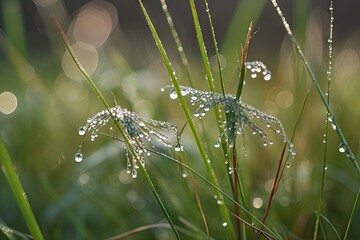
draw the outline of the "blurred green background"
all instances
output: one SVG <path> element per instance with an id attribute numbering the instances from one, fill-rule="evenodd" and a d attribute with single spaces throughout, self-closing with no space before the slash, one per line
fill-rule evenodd
<path id="1" fill-rule="evenodd" d="M 171 83 L 137 2 L 128 0 L 118 1 L 0 0 L 0 135 L 6 143 L 15 167 L 46 239 L 103 239 L 144 225 L 166 221 L 162 213 L 141 176 L 133 180 L 126 172 L 126 160 L 122 144 L 101 136 L 94 142 L 86 141 L 83 147 L 84 161 L 78 164 L 73 160 L 81 140 L 77 129 L 86 123 L 86 119 L 104 108 L 67 55 L 51 19 L 52 14 L 59 19 L 77 55 L 109 102 L 114 102 L 112 92 L 118 104 L 147 117 L 170 122 L 181 128 L 186 121 L 178 102 L 169 100 L 168 94 L 159 89 Z M 323 142 L 325 110 L 308 76 L 296 55 L 276 13 L 268 1 L 211 1 L 209 3 L 223 61 L 226 88 L 229 93 L 235 94 L 238 55 L 251 19 L 256 33 L 251 39 L 248 60 L 262 60 L 272 72 L 272 79 L 268 81 L 247 78 L 242 98 L 245 102 L 277 117 L 283 122 L 286 131 L 290 136 L 307 90 L 312 89 L 294 141 L 297 154 L 294 164 L 286 171 L 269 216 L 268 223 L 284 231 L 289 231 L 303 238 L 311 238 L 319 196 L 324 146 Z M 360 113 L 360 74 L 359 70 L 360 38 L 359 2 L 349 0 L 335 2 L 333 73 L 330 104 L 353 150 L 359 159 Z M 321 85 L 325 90 L 328 56 L 329 15 L 327 2 L 298 0 L 280 3 Z M 340 142 L 335 132 L 330 131 L 323 214 L 329 219 L 340 233 L 344 232 L 349 214 L 359 185 L 359 178 L 351 162 L 337 149 Z M 280 141 L 269 147 L 263 147 L 259 137 L 245 134 L 245 149 L 240 153 L 242 174 L 250 203 L 259 198 L 263 203 L 254 212 L 256 216 L 262 217 L 282 147 Z M 202 229 L 201 218 L 194 199 L 177 166 L 165 159 L 154 155 L 147 161 L 147 168 L 177 223 L 184 226 L 177 216 Z M 168 6 L 188 58 L 195 87 L 208 90 L 198 49 L 189 4 L 185 1 L 169 1 Z M 143 1 L 168 52 L 181 84 L 185 85 L 189 83 L 158 0 Z M 28 232 L 5 178 L 0 174 L 0 218 L 8 227 L 23 232 Z M 224 189 L 229 192 L 224 161 L 220 151 L 211 147 L 219 134 L 215 125 L 214 115 L 208 113 L 199 127 Z M 197 181 L 206 212 L 212 227 L 209 231 L 219 240 L 224 232 L 219 221 L 219 214 L 213 211 L 214 205 L 212 189 L 201 181 Z M 197 1 L 199 15 L 216 82 L 218 78 L 210 30 L 202 1 Z M 187 163 L 201 173 L 205 173 L 189 130 L 185 129 L 183 140 Z M 172 233 L 167 229 L 159 228 L 135 235 L 126 239 L 170 239 Z M 349 239 L 359 235 L 360 213 L 356 211 Z M 324 224 L 330 239 L 335 239 L 328 225 Z"/>

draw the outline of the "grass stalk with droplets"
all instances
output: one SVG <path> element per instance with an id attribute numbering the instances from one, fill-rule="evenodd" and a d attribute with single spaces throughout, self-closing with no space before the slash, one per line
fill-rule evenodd
<path id="1" fill-rule="evenodd" d="M 112 114 L 109 114 L 113 120 L 123 139 L 127 147 L 132 155 L 136 160 L 141 171 L 145 178 L 147 183 L 157 202 L 167 219 L 177 239 L 181 239 L 179 234 L 175 227 L 175 226 L 172 220 L 155 187 L 144 165 L 140 161 L 138 155 L 124 131 L 122 127 Z M 68 40 L 59 23 L 56 18 L 53 18 L 56 27 L 63 40 L 65 47 L 70 55 L 73 61 L 91 87 L 106 109 L 110 113 L 110 108 L 106 100 L 94 82 L 79 61 L 73 51 Z"/>
<path id="2" fill-rule="evenodd" d="M 294 35 L 293 34 L 289 25 L 281 10 L 281 9 L 276 0 L 271 0 L 272 3 L 279 16 L 290 39 L 295 47 L 297 53 L 307 72 L 308 73 L 313 84 L 320 97 L 321 100 L 327 111 L 329 116 L 328 119 L 331 123 L 332 128 L 336 131 L 341 141 L 339 146 L 341 149 L 352 162 L 354 166 L 356 172 L 360 175 L 360 166 L 357 160 L 355 155 L 351 149 L 338 123 L 332 110 L 327 102 L 327 99 L 320 86 L 316 77 L 305 56 Z"/>
<path id="3" fill-rule="evenodd" d="M 325 177 L 327 161 L 328 140 L 329 124 L 329 112 L 327 112 L 326 115 L 324 135 L 324 148 L 323 163 L 321 173 L 321 184 L 319 194 L 319 202 L 316 217 L 314 231 L 313 240 L 317 239 L 318 232 L 320 220 L 321 210 L 323 202 L 323 198 L 325 182 Z M 334 2 L 330 1 L 330 8 L 329 6 L 330 14 L 330 25 L 329 32 L 328 59 L 327 82 L 327 102 L 330 106 L 330 90 L 332 74 L 332 51 L 333 29 L 333 23 L 334 19 L 333 14 L 333 3 Z"/>
<path id="4" fill-rule="evenodd" d="M 171 66 L 170 61 L 163 46 L 155 28 L 141 0 L 138 0 L 144 15 L 157 46 L 169 75 L 173 85 L 175 91 L 177 95 L 181 106 L 188 121 L 189 126 L 192 132 L 197 146 L 209 177 L 212 184 L 219 187 L 219 183 L 216 176 L 210 160 L 205 150 L 199 134 L 194 122 L 192 115 L 181 93 L 180 88 L 174 70 Z M 228 236 L 230 239 L 234 232 L 232 226 L 228 208 L 225 203 L 217 206 L 218 207 L 222 217 L 222 221 L 228 224 L 226 228 Z M 222 193 L 218 191 L 215 191 L 215 194 L 220 201 L 225 201 Z"/>
<path id="5" fill-rule="evenodd" d="M 6 148 L 2 139 L 0 137 L 0 162 L 2 171 L 4 174 L 14 195 L 25 221 L 31 234 L 34 239 L 39 240 L 44 239 L 42 233 L 34 215 L 30 205 L 26 196 L 26 194 L 16 173 L 15 172 L 12 162 Z"/>

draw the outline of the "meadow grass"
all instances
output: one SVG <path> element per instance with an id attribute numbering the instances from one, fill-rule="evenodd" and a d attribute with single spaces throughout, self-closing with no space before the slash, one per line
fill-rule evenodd
<path id="1" fill-rule="evenodd" d="M 27 129 L 21 144 L 10 144 L 15 141 L 3 134 L 10 146 L 23 146 L 24 154 L 9 153 L 15 157 L 11 161 L 4 144 L 0 143 L 1 165 L 23 216 L 15 218 L 26 223 L 26 227 L 9 216 L 17 212 L 10 203 L 8 210 L 1 208 L 0 225 L 5 238 L 12 239 L 31 239 L 27 232 L 35 239 L 107 239 L 201 239 L 350 239 L 358 234 L 355 224 L 358 214 L 357 207 L 359 199 L 359 167 L 356 153 L 350 146 L 359 139 L 355 132 L 346 139 L 349 129 L 343 116 L 336 115 L 340 106 L 349 107 L 350 102 L 336 102 L 337 89 L 333 79 L 333 6 L 330 2 L 330 33 L 327 58 L 323 64 L 327 86 L 324 91 L 317 75 L 321 75 L 313 69 L 300 46 L 304 38 L 296 39 L 276 1 L 271 2 L 294 46 L 293 62 L 298 72 L 292 73 L 295 97 L 293 107 L 275 111 L 272 115 L 245 102 L 264 107 L 265 97 L 255 97 L 265 92 L 264 87 L 249 80 L 255 77 L 268 80 L 282 75 L 274 71 L 270 72 L 261 61 L 248 62 L 248 52 L 253 49 L 254 27 L 264 7 L 265 1 L 254 4 L 250 1 L 243 1 L 238 5 L 233 21 L 219 49 L 210 4 L 206 1 L 188 1 L 199 51 L 199 63 L 194 64 L 196 54 L 189 54 L 172 18 L 172 14 L 165 0 L 159 0 L 177 50 L 175 54 L 165 47 L 169 41 L 161 41 L 160 32 L 143 2 L 139 0 L 138 4 L 158 49 L 150 58 L 160 55 L 162 63 L 155 66 L 161 77 L 171 82 L 161 81 L 162 91 L 169 90 L 165 97 L 153 97 L 155 90 L 144 87 L 149 80 L 152 88 L 156 82 L 150 75 L 142 75 L 133 70 L 121 51 L 111 46 L 107 53 L 111 62 L 123 76 L 111 91 L 104 91 L 97 76 L 89 74 L 76 54 L 57 20 L 54 24 L 63 40 L 66 51 L 94 93 L 73 105 L 50 91 L 43 83 L 35 69 L 24 57 L 23 41 L 20 53 L 13 46 L 8 54 L 15 69 L 20 70 L 19 61 L 32 69 L 35 77 L 30 80 L 41 88 L 31 88 L 50 102 L 31 106 L 39 115 L 38 135 Z M 135 111 L 137 98 L 144 102 L 154 101 L 155 114 L 148 118 Z M 41 142 L 51 142 L 56 146 L 53 151 L 48 143 L 34 153 L 33 137 L 39 141 L 41 135 L 50 135 Z M 298 89 L 300 77 L 308 74 L 313 86 L 302 84 L 306 88 Z M 236 30 L 240 16 L 247 21 L 242 29 Z M 26 152 L 33 159 L 44 157 L 41 161 L 29 164 Z M 324 132 L 312 127 L 311 121 L 319 123 Z M 19 74 L 19 78 L 29 85 L 26 74 Z M 201 22 L 199 16 L 206 16 L 207 23 Z M 9 199 L 8 194 L 2 194 L 4 203 Z M 107 98 L 112 98 L 116 106 L 112 107 Z M 305 72 L 301 70 L 297 60 L 303 64 Z M 134 81 L 138 89 L 131 92 Z M 22 186 L 14 170 L 14 164 L 21 181 Z M 225 66 L 222 60 L 223 55 L 228 62 Z M 209 29 L 207 37 L 202 29 Z M 213 54 L 215 65 L 211 66 Z M 210 36 L 210 45 L 205 39 Z M 76 133 L 67 133 L 70 128 Z M 69 119 L 62 122 L 58 118 Z M 318 111 L 323 106 L 324 112 Z"/>

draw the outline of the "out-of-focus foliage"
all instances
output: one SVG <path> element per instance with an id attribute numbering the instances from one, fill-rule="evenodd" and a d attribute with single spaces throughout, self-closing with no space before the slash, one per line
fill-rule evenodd
<path id="1" fill-rule="evenodd" d="M 123 144 L 101 135 L 93 142 L 86 140 L 82 149 L 85 158 L 79 164 L 73 159 L 82 138 L 78 134 L 79 127 L 86 124 L 86 119 L 104 108 L 86 83 L 64 48 L 51 20 L 51 15 L 55 15 L 65 28 L 76 55 L 109 101 L 149 118 L 170 122 L 181 129 L 186 122 L 178 102 L 169 100 L 168 94 L 159 90 L 169 84 L 169 79 L 140 9 L 136 4 L 130 4 L 126 12 L 120 3 L 113 1 L 84 1 L 73 3 L 54 0 L 34 0 L 32 4 L 21 1 L 1 1 L 0 62 L 0 134 L 7 146 L 17 172 L 46 239 L 99 239 L 117 235 L 134 228 L 164 221 L 164 217 L 140 174 L 135 180 L 127 173 L 126 156 Z M 247 31 L 248 20 L 260 16 L 250 43 L 248 59 L 263 61 L 272 73 L 271 81 L 251 78 L 248 72 L 242 95 L 242 100 L 281 120 L 288 135 L 292 132 L 301 105 L 308 89 L 312 89 L 294 140 L 296 157 L 290 168 L 286 169 L 268 218 L 268 223 L 284 232 L 291 232 L 303 238 L 312 237 L 316 209 L 318 205 L 324 146 L 323 140 L 326 112 L 281 26 L 274 10 L 266 4 L 256 11 L 253 1 L 241 1 L 236 9 L 234 3 L 217 3 L 209 0 L 220 49 L 225 77 L 226 91 L 235 95 L 237 73 L 232 59 L 237 60 L 241 44 Z M 333 73 L 330 104 L 353 150 L 359 159 L 360 113 L 359 103 L 360 75 L 360 37 L 358 29 L 348 29 L 345 35 L 336 35 L 334 40 Z M 274 145 L 264 147 L 263 142 L 249 133 L 238 141 L 241 172 L 253 214 L 262 218 L 282 148 L 282 141 L 273 135 Z M 340 233 L 344 231 L 359 184 L 359 178 L 351 163 L 338 148 L 340 141 L 332 130 L 328 137 L 328 153 L 323 212 Z M 177 225 L 190 229 L 181 218 L 201 229 L 203 225 L 192 191 L 182 177 L 182 169 L 165 158 L 152 154 L 145 165 Z M 327 6 L 313 6 L 307 1 L 309 5 L 293 7 L 295 32 L 319 81 L 326 87 L 328 20 Z M 206 91 L 206 83 L 187 2 L 171 3 L 169 8 L 189 59 L 194 87 Z M 154 22 L 172 61 L 180 82 L 185 85 L 189 83 L 162 13 L 156 14 L 161 7 L 158 1 L 145 1 Z M 27 229 L 3 174 L 0 174 L 0 219 L 10 228 L 27 233 Z M 212 210 L 216 205 L 212 187 L 196 178 L 196 180 L 212 236 L 219 240 L 225 232 L 217 212 Z M 182 138 L 186 163 L 201 173 L 205 173 L 189 130 L 185 128 Z M 213 146 L 219 135 L 214 115 L 208 114 L 200 120 L 196 119 L 203 140 L 209 146 Z M 208 150 L 224 191 L 230 192 L 225 166 L 221 151 L 212 147 Z M 211 47 L 211 35 L 202 3 L 199 2 L 199 13 L 215 80 L 219 79 L 214 51 Z M 169 239 L 173 234 L 168 228 L 155 228 L 138 234 L 132 239 Z M 349 238 L 359 235 L 360 214 L 356 211 Z M 335 2 L 335 32 L 348 26 L 337 24 L 337 13 L 343 7 L 341 2 Z M 230 19 L 244 8 L 249 9 L 242 17 Z M 333 233 L 325 222 L 324 227 L 330 237 Z M 229 39 L 239 39 L 235 46 Z M 168 150 L 159 148 L 169 155 Z"/>

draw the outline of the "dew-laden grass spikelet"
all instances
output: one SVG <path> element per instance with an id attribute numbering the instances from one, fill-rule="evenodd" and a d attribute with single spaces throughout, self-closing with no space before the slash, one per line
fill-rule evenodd
<path id="1" fill-rule="evenodd" d="M 224 130 L 219 137 L 214 146 L 219 147 L 223 134 L 225 134 L 227 138 L 227 145 L 232 146 L 235 141 L 237 134 L 244 134 L 244 127 L 248 127 L 252 130 L 252 134 L 258 134 L 263 141 L 263 146 L 273 145 L 273 141 L 268 138 L 267 128 L 269 129 L 279 136 L 282 141 L 287 144 L 290 157 L 288 163 L 289 167 L 296 154 L 293 145 L 288 138 L 281 122 L 275 117 L 269 114 L 263 112 L 243 102 L 241 99 L 237 100 L 235 96 L 228 94 L 225 95 L 208 91 L 203 91 L 184 86 L 180 86 L 182 96 L 190 95 L 192 105 L 198 106 L 194 113 L 194 117 L 203 117 L 211 109 L 218 105 L 222 106 L 225 113 L 229 115 L 227 122 L 226 120 Z M 179 96 L 177 94 L 172 87 L 170 93 L 170 98 L 175 99 Z M 264 75 L 267 76 L 267 71 Z"/>
<path id="2" fill-rule="evenodd" d="M 175 150 L 179 151 L 183 149 L 179 141 L 177 130 L 175 126 L 167 122 L 154 120 L 137 114 L 119 106 L 114 106 L 116 107 L 110 108 L 110 112 L 106 110 L 102 110 L 93 116 L 87 119 L 87 124 L 79 128 L 79 134 L 85 138 L 86 134 L 90 132 L 90 138 L 93 142 L 98 136 L 99 130 L 111 121 L 110 129 L 112 130 L 115 124 L 114 120 L 122 126 L 126 135 L 130 140 L 130 142 L 138 155 L 133 155 L 128 149 L 126 145 L 125 145 L 127 161 L 127 169 L 128 173 L 131 173 L 134 179 L 137 175 L 137 170 L 139 167 L 137 158 L 142 165 L 145 166 L 145 157 L 150 155 L 145 146 L 148 145 L 154 146 L 152 137 L 156 139 L 166 147 L 171 147 L 174 145 L 170 141 L 168 136 L 167 136 L 162 133 L 168 133 L 178 140 Z M 78 162 L 82 161 L 83 157 L 81 152 L 82 144 L 81 144 L 78 151 L 75 156 L 75 160 Z"/>

